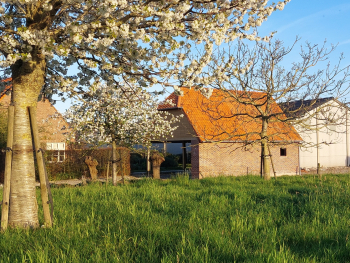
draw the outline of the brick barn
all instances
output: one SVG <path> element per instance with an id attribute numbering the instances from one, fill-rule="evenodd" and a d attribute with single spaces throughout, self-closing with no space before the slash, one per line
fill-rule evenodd
<path id="1" fill-rule="evenodd" d="M 186 142 L 191 144 L 191 177 L 200 179 L 207 177 L 225 175 L 232 175 L 261 174 L 261 147 L 258 134 L 261 129 L 260 120 L 240 113 L 254 112 L 253 106 L 240 104 L 230 99 L 226 99 L 222 91 L 214 90 L 212 96 L 208 99 L 195 89 L 182 88 L 183 96 L 178 96 L 173 93 L 166 100 L 172 100 L 172 104 L 163 103 L 157 109 L 161 111 L 168 111 L 177 116 L 183 114 L 184 116 L 171 138 L 164 138 L 160 141 L 168 143 L 182 143 L 185 156 Z M 302 139 L 293 127 L 285 123 L 269 123 L 270 151 L 276 175 L 292 175 L 299 174 L 299 145 Z M 281 111 L 276 102 L 272 108 Z"/>
<path id="2" fill-rule="evenodd" d="M 67 133 L 69 128 L 69 124 L 65 120 L 63 117 L 49 101 L 48 99 L 43 99 L 38 101 L 37 108 L 37 119 L 39 132 L 39 136 L 42 146 L 48 150 L 53 150 L 53 155 L 49 157 L 49 161 L 59 162 L 63 161 L 65 157 L 64 152 L 67 147 Z M 11 91 L 12 87 L 10 83 L 11 79 L 7 79 L 3 81 L 9 83 L 1 93 L 0 91 L 0 114 L 7 114 L 7 109 L 11 102 Z"/>

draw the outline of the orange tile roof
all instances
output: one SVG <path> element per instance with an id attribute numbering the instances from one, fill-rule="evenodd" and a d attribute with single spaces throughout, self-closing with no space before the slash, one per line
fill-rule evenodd
<path id="1" fill-rule="evenodd" d="M 5 88 L 0 94 L 0 101 L 6 94 L 6 93 L 12 89 L 12 85 L 11 83 L 7 86 L 5 86 Z M 1 81 L 2 82 L 9 82 L 13 79 L 12 78 L 8 78 Z"/>
<path id="2" fill-rule="evenodd" d="M 214 89 L 212 96 L 208 99 L 199 91 L 193 88 L 181 88 L 185 95 L 180 97 L 172 93 L 167 99 L 172 101 L 175 105 L 165 104 L 159 105 L 158 110 L 182 108 L 186 116 L 193 127 L 198 137 L 201 142 L 210 141 L 252 141 L 260 139 L 261 121 L 260 117 L 253 118 L 260 115 L 258 111 L 254 106 L 239 103 L 222 91 Z M 270 122 L 268 126 L 268 135 L 270 141 L 302 141 L 301 137 L 290 124 L 274 120 Z M 266 98 L 266 93 L 254 92 L 247 93 L 241 92 L 237 94 L 245 101 L 249 101 L 248 96 L 256 102 L 262 101 Z M 270 108 L 272 113 L 282 113 L 282 111 L 275 101 Z"/>
<path id="3" fill-rule="evenodd" d="M 161 104 L 158 105 L 158 110 L 171 109 L 175 107 L 176 108 L 180 106 L 178 106 L 180 103 L 181 97 L 176 95 L 174 94 L 176 93 L 171 93 L 166 99 L 166 101 L 170 101 L 172 103 L 167 103 L 165 102 Z"/>

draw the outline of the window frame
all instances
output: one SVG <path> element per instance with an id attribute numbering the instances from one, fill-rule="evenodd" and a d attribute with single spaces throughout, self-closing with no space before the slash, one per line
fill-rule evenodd
<path id="1" fill-rule="evenodd" d="M 47 155 L 47 161 L 51 163 L 57 162 L 61 162 L 65 161 L 66 156 L 65 155 L 65 143 L 59 142 L 55 142 L 51 143 L 46 143 L 46 150 L 51 152 L 49 153 L 51 154 Z"/>

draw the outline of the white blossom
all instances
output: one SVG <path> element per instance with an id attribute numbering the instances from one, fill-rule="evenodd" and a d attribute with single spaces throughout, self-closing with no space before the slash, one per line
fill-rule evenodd
<path id="1" fill-rule="evenodd" d="M 89 85 L 91 79 L 98 73 L 103 81 L 117 85 L 122 81 L 129 83 L 142 83 L 142 86 L 151 86 L 157 83 L 166 83 L 174 76 L 181 76 L 182 82 L 193 83 L 194 74 L 198 75 L 209 63 L 214 44 L 218 45 L 225 41 L 231 41 L 238 38 L 260 41 L 260 37 L 246 33 L 254 26 L 260 26 L 275 9 L 283 9 L 288 0 L 269 5 L 267 1 L 260 0 L 238 1 L 221 0 L 216 2 L 208 1 L 170 1 L 140 1 L 114 0 L 98 1 L 66 0 L 55 2 L 50 1 L 26 0 L 19 1 L 3 0 L 0 9 L 0 66 L 8 73 L 10 66 L 20 59 L 27 61 L 38 55 L 43 55 L 47 63 L 45 92 L 52 93 L 60 87 L 59 76 L 65 79 L 74 79 L 82 85 Z M 196 43 L 204 45 L 205 53 L 197 59 L 198 64 L 188 63 L 188 53 L 193 51 L 192 46 Z M 66 74 L 75 63 L 76 73 Z M 59 59 L 59 64 L 53 61 Z"/>
<path id="2" fill-rule="evenodd" d="M 179 121 L 179 117 L 176 117 L 165 111 L 158 111 L 159 102 L 145 90 L 135 86 L 131 87 L 126 85 L 118 89 L 97 83 L 89 88 L 83 96 L 79 95 L 74 96 L 78 102 L 67 111 L 66 116 L 70 121 L 73 127 L 72 135 L 78 135 L 77 140 L 97 145 L 101 144 L 110 143 L 113 135 L 121 145 L 132 146 L 136 144 L 149 145 L 152 140 L 159 140 L 171 135 L 176 128 L 173 124 Z"/>

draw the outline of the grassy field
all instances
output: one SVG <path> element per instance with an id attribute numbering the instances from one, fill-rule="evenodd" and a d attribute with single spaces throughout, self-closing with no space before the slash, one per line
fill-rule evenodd
<path id="1" fill-rule="evenodd" d="M 55 205 L 55 226 L 51 229 L 23 230 L 13 229 L 0 235 L 0 262 L 350 262 L 350 256 L 350 199 L 349 195 L 350 175 L 325 175 L 321 180 L 314 176 L 292 177 L 283 177 L 266 182 L 258 177 L 223 177 L 199 180 L 189 180 L 185 177 L 179 177 L 173 180 L 163 181 L 144 180 L 127 185 L 117 187 L 93 184 L 84 187 L 52 189 Z"/>

